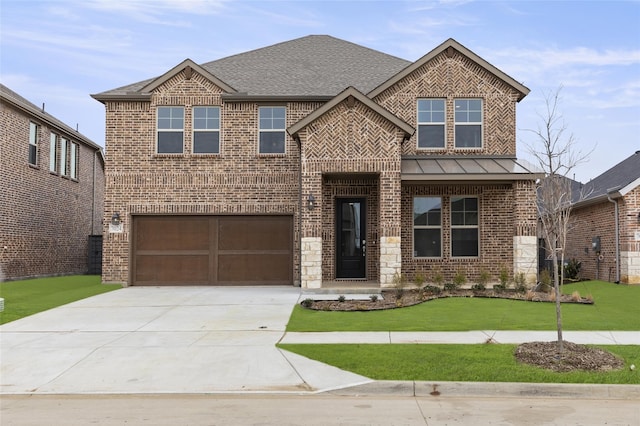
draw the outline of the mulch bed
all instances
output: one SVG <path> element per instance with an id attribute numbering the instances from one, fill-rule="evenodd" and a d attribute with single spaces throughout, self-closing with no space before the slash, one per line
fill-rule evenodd
<path id="1" fill-rule="evenodd" d="M 553 294 L 544 292 L 520 292 L 510 289 L 499 291 L 491 289 L 483 290 L 460 289 L 452 290 L 442 290 L 438 293 L 422 289 L 406 289 L 401 291 L 395 290 L 382 290 L 382 297 L 375 300 L 355 300 L 349 299 L 349 295 L 345 293 L 343 301 L 333 300 L 319 300 L 307 299 L 300 303 L 306 308 L 315 310 L 332 311 L 366 311 L 390 309 L 405 307 L 441 298 L 456 297 L 470 297 L 495 298 L 530 301 L 535 302 L 554 302 Z M 561 296 L 561 303 L 572 303 L 593 304 L 593 300 L 582 297 L 578 298 L 567 294 Z"/>
<path id="2" fill-rule="evenodd" d="M 564 352 L 559 352 L 557 340 L 552 342 L 536 342 L 524 343 L 518 346 L 515 352 L 516 359 L 520 362 L 550 370 L 557 372 L 566 372 L 578 370 L 593 371 L 601 371 L 605 372 L 620 369 L 624 367 L 624 361 L 617 357 L 611 353 L 598 348 L 563 341 Z"/>

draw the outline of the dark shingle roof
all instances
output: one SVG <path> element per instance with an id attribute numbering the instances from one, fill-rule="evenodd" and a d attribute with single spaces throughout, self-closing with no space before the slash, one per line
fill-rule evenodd
<path id="1" fill-rule="evenodd" d="M 200 65 L 205 69 L 240 93 L 245 93 L 250 96 L 322 96 L 333 97 L 351 85 L 363 93 L 367 93 L 409 65 L 411 62 L 343 40 L 326 35 L 311 35 L 209 62 Z M 123 95 L 139 90 L 154 79 L 150 79 L 104 92 L 95 96 L 108 95 Z"/>
<path id="2" fill-rule="evenodd" d="M 637 151 L 626 159 L 611 168 L 587 183 L 583 187 L 583 192 L 585 195 L 585 201 L 605 195 L 610 192 L 621 189 L 640 178 L 640 151 Z"/>

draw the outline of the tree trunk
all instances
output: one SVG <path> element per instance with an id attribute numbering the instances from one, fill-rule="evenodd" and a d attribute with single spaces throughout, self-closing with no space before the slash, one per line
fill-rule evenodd
<path id="1" fill-rule="evenodd" d="M 558 263 L 558 258 L 557 251 L 553 250 L 552 260 L 554 275 L 554 281 L 555 301 L 556 311 L 557 333 L 557 344 L 558 350 L 561 354 L 564 349 L 563 345 L 562 326 L 561 304 L 560 295 L 560 281 Z"/>

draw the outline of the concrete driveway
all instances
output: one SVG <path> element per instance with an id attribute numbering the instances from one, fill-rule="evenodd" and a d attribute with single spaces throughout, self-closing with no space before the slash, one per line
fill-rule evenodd
<path id="1" fill-rule="evenodd" d="M 35 393 L 39 394 L 60 393 L 152 393 L 283 392 L 302 393 L 335 389 L 371 382 L 371 380 L 276 348 L 275 344 L 282 338 L 290 314 L 300 295 L 300 290 L 293 287 L 129 287 L 79 301 L 0 326 L 0 392 L 4 394 Z"/>

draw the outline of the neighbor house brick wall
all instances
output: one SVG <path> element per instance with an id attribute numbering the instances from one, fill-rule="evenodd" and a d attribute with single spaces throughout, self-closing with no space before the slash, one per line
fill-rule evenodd
<path id="1" fill-rule="evenodd" d="M 606 199 L 599 203 L 573 209 L 571 214 L 572 218 L 572 225 L 568 240 L 566 258 L 570 259 L 574 258 L 581 262 L 581 278 L 597 279 L 614 282 L 616 278 L 615 205 Z M 616 198 L 618 205 L 620 265 L 620 282 L 640 285 L 640 240 L 635 239 L 640 231 L 640 221 L 637 216 L 640 212 L 640 188 L 636 188 L 620 198 Z M 598 260 L 598 255 L 591 249 L 592 237 L 600 236 L 602 260 Z"/>
<path id="2" fill-rule="evenodd" d="M 0 107 L 0 202 L 0 279 L 17 279 L 31 277 L 87 273 L 88 267 L 88 236 L 94 234 L 100 234 L 103 205 L 104 172 L 102 159 L 96 148 L 83 143 L 78 135 L 58 127 L 3 100 Z M 79 145 L 77 180 L 49 172 L 50 143 L 51 132 Z M 37 164 L 33 166 L 28 163 L 29 131 L 30 121 L 38 125 L 37 144 Z M 67 155 L 67 161 L 70 166 L 70 159 Z"/>
<path id="3" fill-rule="evenodd" d="M 598 279 L 611 282 L 615 281 L 616 256 L 615 241 L 615 205 L 606 201 L 580 208 L 574 208 L 571 213 L 571 229 L 568 233 L 567 244 L 567 249 L 565 253 L 565 260 L 576 259 L 581 262 L 580 277 L 588 279 Z M 592 237 L 600 237 L 602 261 L 598 261 L 598 254 L 592 250 Z"/>
<path id="4" fill-rule="evenodd" d="M 113 212 L 119 211 L 123 220 L 123 234 L 111 233 L 105 223 L 103 281 L 129 283 L 131 215 L 152 214 L 182 215 L 187 214 L 280 214 L 292 216 L 294 225 L 294 264 L 299 266 L 299 168 L 299 146 L 287 134 L 285 155 L 259 155 L 258 150 L 258 103 L 222 102 L 220 89 L 195 72 L 189 80 L 182 71 L 155 90 L 150 102 L 106 102 L 107 140 L 105 222 L 109 221 Z M 184 154 L 156 154 L 156 109 L 157 105 L 184 106 L 185 110 Z M 220 154 L 192 154 L 192 106 L 221 106 Z M 287 107 L 287 127 L 320 105 L 313 102 L 292 102 L 280 105 Z M 296 269 L 294 280 L 300 280 Z"/>

